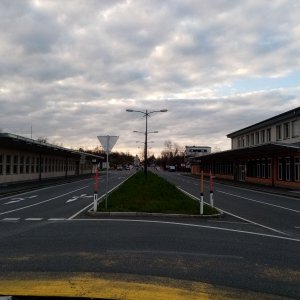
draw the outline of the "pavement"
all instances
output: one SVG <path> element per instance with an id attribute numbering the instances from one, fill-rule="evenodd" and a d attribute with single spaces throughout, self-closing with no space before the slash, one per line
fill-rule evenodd
<path id="1" fill-rule="evenodd" d="M 274 194 L 292 197 L 296 198 L 300 198 L 300 184 L 299 186 L 299 190 L 278 187 L 266 186 L 253 183 L 244 182 L 227 180 L 225 179 L 214 178 L 213 181 L 215 183 L 223 184 L 225 185 L 238 187 L 248 189 Z M 193 175 L 189 173 L 179 173 L 182 175 L 191 177 L 196 178 L 200 178 L 200 176 L 198 175 Z M 205 180 L 209 180 L 208 176 L 207 178 L 206 176 Z"/>
<path id="2" fill-rule="evenodd" d="M 65 177 L 56 178 L 44 179 L 41 181 L 36 180 L 32 181 L 28 181 L 12 183 L 0 183 L 0 198 L 16 194 L 41 188 L 60 184 L 73 182 L 84 179 L 90 178 L 94 176 L 93 174 L 85 174 L 87 175 L 73 176 L 69 177 L 65 178 Z"/>
<path id="3" fill-rule="evenodd" d="M 64 183 L 73 182 L 81 179 L 93 177 L 95 175 L 88 174 L 86 175 L 76 176 L 65 178 L 59 178 L 47 179 L 40 181 L 34 181 L 15 183 L 0 183 L 0 198 L 11 195 L 40 188 Z M 234 181 L 222 179 L 214 179 L 213 181 L 216 183 L 248 189 L 274 194 L 292 197 L 300 199 L 300 190 L 294 190 L 286 188 L 275 187 L 259 185 L 259 184 L 250 183 Z M 189 173 L 179 173 L 182 175 L 191 177 L 196 178 L 200 177 L 197 175 L 193 175 Z M 207 180 L 209 178 L 204 178 Z"/>

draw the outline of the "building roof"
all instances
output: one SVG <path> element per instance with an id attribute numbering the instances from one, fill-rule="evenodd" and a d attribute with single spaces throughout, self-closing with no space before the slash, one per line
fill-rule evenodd
<path id="1" fill-rule="evenodd" d="M 36 140 L 21 136 L 9 133 L 0 133 L 0 136 L 1 146 L 11 146 L 18 147 L 24 149 L 32 150 L 32 147 L 43 149 L 43 151 L 47 151 L 51 152 L 53 151 L 57 151 L 57 153 L 64 153 L 81 157 L 86 156 L 96 158 L 101 158 L 100 156 L 67 148 L 60 146 L 54 145 L 47 143 L 41 142 Z"/>
<path id="2" fill-rule="evenodd" d="M 245 133 L 251 131 L 256 130 L 260 128 L 272 125 L 277 122 L 280 122 L 293 117 L 300 116 L 300 107 L 293 109 L 284 113 L 280 114 L 265 120 L 239 130 L 231 133 L 226 136 L 229 138 L 231 138 Z"/>
<path id="3" fill-rule="evenodd" d="M 243 157 L 258 156 L 271 155 L 276 152 L 280 152 L 283 154 L 292 150 L 300 153 L 300 147 L 299 143 L 293 144 L 274 143 L 271 143 L 260 145 L 244 148 L 229 150 L 208 154 L 200 157 L 196 157 L 192 160 L 195 164 L 202 160 L 217 159 L 237 159 Z"/>

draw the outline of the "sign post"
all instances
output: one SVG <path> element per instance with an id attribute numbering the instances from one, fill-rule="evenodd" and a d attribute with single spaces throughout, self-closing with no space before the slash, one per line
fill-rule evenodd
<path id="1" fill-rule="evenodd" d="M 108 135 L 104 136 L 97 136 L 98 140 L 99 140 L 101 145 L 106 153 L 106 189 L 105 206 L 106 211 L 107 209 L 107 205 L 108 187 L 108 160 L 109 154 L 116 143 L 119 137 L 120 136 L 111 136 Z"/>
<path id="2" fill-rule="evenodd" d="M 203 169 L 201 172 L 201 180 L 200 178 L 201 184 L 201 189 L 200 204 L 200 215 L 203 215 L 203 203 L 204 205 L 203 201 L 204 203 L 203 197 L 204 199 L 204 180 L 203 176 L 204 178 Z"/>
<path id="3" fill-rule="evenodd" d="M 213 183 L 212 174 L 210 170 L 210 204 L 213 208 L 214 204 L 213 193 Z"/>
<path id="4" fill-rule="evenodd" d="M 95 180 L 94 195 L 94 212 L 98 211 L 97 210 L 98 192 L 98 167 L 97 167 L 95 176 Z"/>

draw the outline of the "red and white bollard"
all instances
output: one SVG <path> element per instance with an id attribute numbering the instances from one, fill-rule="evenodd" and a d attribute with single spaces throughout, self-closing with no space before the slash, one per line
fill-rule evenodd
<path id="1" fill-rule="evenodd" d="M 213 191 L 213 183 L 212 174 L 210 170 L 210 204 L 213 208 L 214 204 Z"/>
<path id="2" fill-rule="evenodd" d="M 94 194 L 94 204 L 93 209 L 94 207 L 94 212 L 98 211 L 97 210 L 98 198 L 98 165 L 96 169 L 95 179 Z"/>

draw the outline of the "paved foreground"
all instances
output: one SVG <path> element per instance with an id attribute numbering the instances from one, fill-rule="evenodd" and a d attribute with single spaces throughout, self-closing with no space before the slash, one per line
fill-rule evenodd
<path id="1" fill-rule="evenodd" d="M 128 299 L 205 299 L 209 298 L 218 299 L 279 299 L 283 296 L 299 300 L 300 290 L 300 240 L 297 235 L 297 231 L 290 230 L 284 221 L 284 227 L 269 228 L 228 215 L 221 219 L 165 218 L 132 219 L 128 218 L 110 218 L 94 219 L 79 211 L 91 203 L 92 180 L 87 180 L 32 192 L 0 200 L 1 211 L 0 232 L 0 294 L 70 295 Z M 112 174 L 111 187 L 118 184 L 131 174 L 122 172 Z M 232 197 L 231 202 L 237 201 Z"/>

